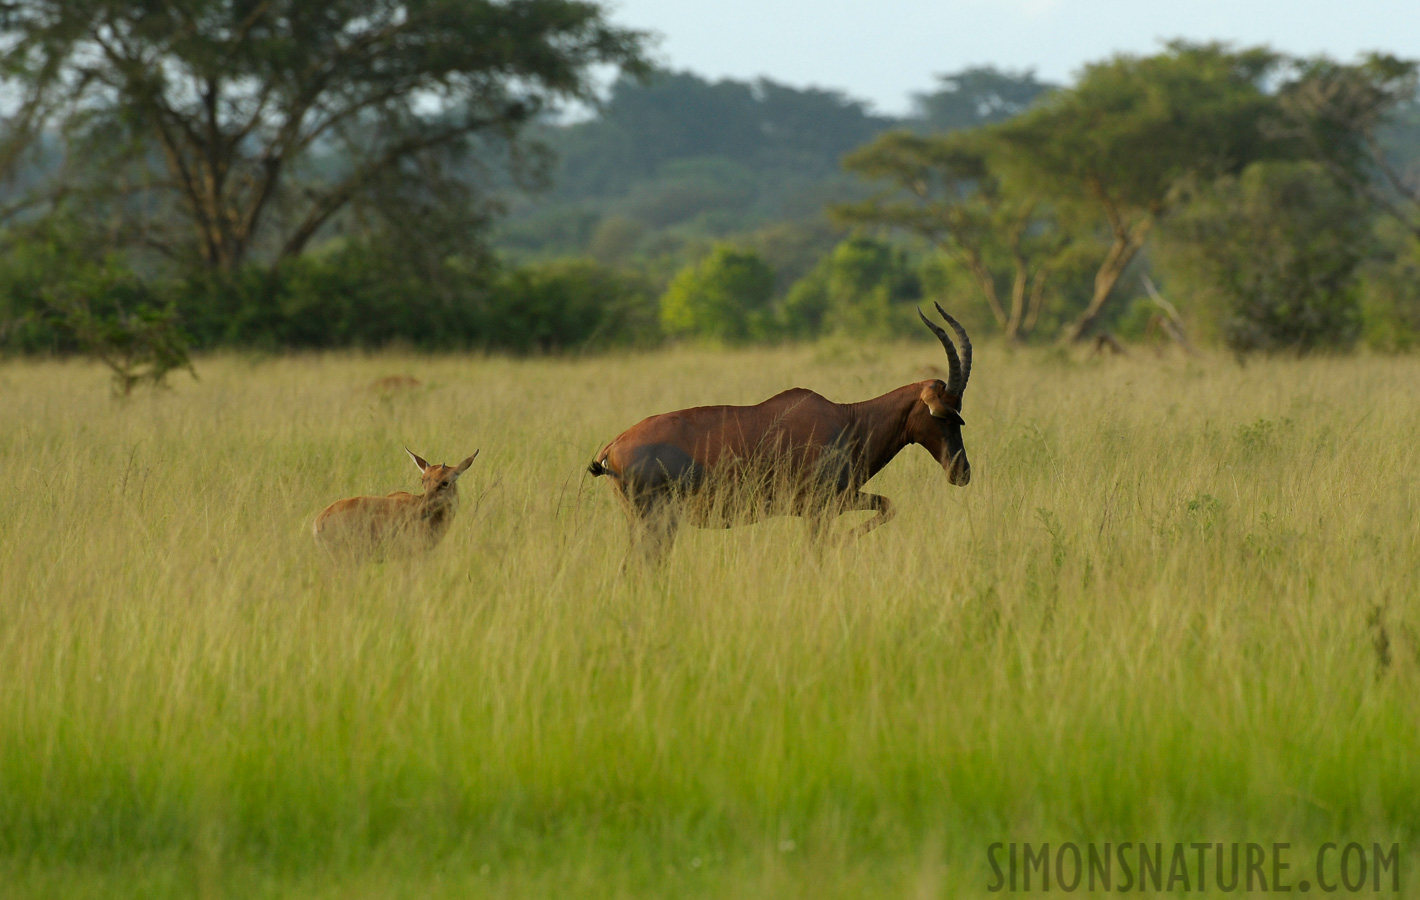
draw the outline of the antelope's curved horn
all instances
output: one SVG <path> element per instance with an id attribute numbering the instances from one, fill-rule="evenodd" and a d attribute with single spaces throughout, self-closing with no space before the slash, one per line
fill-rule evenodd
<path id="1" fill-rule="evenodd" d="M 959 394 L 964 392 L 971 373 L 972 365 L 972 345 L 966 332 L 962 325 L 944 310 L 940 305 L 934 301 L 934 306 L 947 323 L 953 328 L 961 345 L 962 376 Z"/>
<path id="2" fill-rule="evenodd" d="M 949 366 L 949 376 L 946 391 L 950 394 L 960 395 L 964 385 L 961 361 L 958 356 L 957 350 L 944 330 L 929 320 L 919 307 L 917 311 L 924 324 L 936 335 L 942 344 L 947 354 Z"/>

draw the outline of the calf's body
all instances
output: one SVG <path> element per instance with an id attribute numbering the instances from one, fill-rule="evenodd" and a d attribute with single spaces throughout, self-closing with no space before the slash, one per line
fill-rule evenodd
<path id="1" fill-rule="evenodd" d="M 317 515 L 312 528 L 314 537 L 318 544 L 333 551 L 382 553 L 396 546 L 412 549 L 430 549 L 441 541 L 452 522 L 457 506 L 457 480 L 471 465 L 477 455 L 477 451 L 457 466 L 432 465 L 406 449 L 420 470 L 423 493 L 394 492 L 384 496 L 359 496 L 336 501 Z"/>

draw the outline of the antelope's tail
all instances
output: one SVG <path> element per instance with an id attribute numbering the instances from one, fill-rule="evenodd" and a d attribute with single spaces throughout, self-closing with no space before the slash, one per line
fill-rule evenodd
<path id="1" fill-rule="evenodd" d="M 608 474 L 612 474 L 613 470 L 605 464 L 610 449 L 610 445 L 606 445 L 597 455 L 592 462 L 588 465 L 587 470 L 592 476 L 597 477 Z"/>

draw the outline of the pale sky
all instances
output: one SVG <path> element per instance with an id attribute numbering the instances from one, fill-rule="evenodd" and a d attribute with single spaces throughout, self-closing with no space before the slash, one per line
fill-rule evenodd
<path id="1" fill-rule="evenodd" d="M 1065 84 L 1081 65 L 1119 52 L 1153 53 L 1165 39 L 1221 40 L 1244 46 L 1263 44 L 1294 55 L 1326 54 L 1347 62 L 1363 51 L 1378 50 L 1420 59 L 1420 3 L 1415 0 L 1149 0 L 703 0 L 608 0 L 612 19 L 620 25 L 657 32 L 661 37 L 653 52 L 658 61 L 675 69 L 688 69 L 704 77 L 749 80 L 762 76 L 793 86 L 835 89 L 869 102 L 880 112 L 899 114 L 908 111 L 911 93 L 931 90 L 936 75 L 986 63 L 1008 70 L 1034 69 L 1040 79 Z"/>

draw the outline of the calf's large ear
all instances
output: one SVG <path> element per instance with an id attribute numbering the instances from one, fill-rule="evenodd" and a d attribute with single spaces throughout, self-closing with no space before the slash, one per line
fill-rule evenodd
<path id="1" fill-rule="evenodd" d="M 461 476 L 471 465 L 478 455 L 479 451 L 476 449 L 473 455 L 467 458 L 458 465 L 455 470 L 455 477 Z"/>
<path id="2" fill-rule="evenodd" d="M 964 421 L 947 394 L 943 382 L 937 380 L 924 385 L 920 393 L 920 398 L 927 407 L 931 415 L 936 418 L 945 420 L 959 426 L 964 425 Z"/>
<path id="3" fill-rule="evenodd" d="M 404 448 L 406 452 L 411 458 L 419 469 L 422 474 L 428 467 L 428 463 L 422 458 L 407 448 Z"/>

